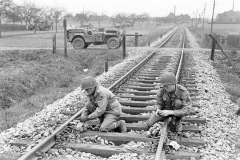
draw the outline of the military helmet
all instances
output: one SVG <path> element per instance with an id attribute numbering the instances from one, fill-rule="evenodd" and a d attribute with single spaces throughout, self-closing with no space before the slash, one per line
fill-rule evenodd
<path id="1" fill-rule="evenodd" d="M 165 73 L 161 76 L 160 83 L 163 85 L 176 84 L 177 82 L 176 78 L 174 74 L 175 73 L 170 72 L 169 73 Z"/>
<path id="2" fill-rule="evenodd" d="M 81 83 L 81 89 L 83 90 L 87 89 L 92 88 L 98 85 L 97 81 L 93 78 L 94 77 L 89 76 L 85 78 L 84 78 Z"/>

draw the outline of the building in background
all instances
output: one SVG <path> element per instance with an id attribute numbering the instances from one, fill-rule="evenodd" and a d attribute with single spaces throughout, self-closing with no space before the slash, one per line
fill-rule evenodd
<path id="1" fill-rule="evenodd" d="M 216 23 L 220 23 L 231 24 L 240 24 L 240 13 L 239 11 L 235 11 L 232 10 L 228 11 L 227 11 L 223 13 L 221 13 L 217 15 Z"/>

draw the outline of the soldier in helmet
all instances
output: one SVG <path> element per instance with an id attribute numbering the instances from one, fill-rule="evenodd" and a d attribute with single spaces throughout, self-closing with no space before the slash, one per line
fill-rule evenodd
<path id="1" fill-rule="evenodd" d="M 178 84 L 175 75 L 172 73 L 164 73 L 161 78 L 160 81 L 163 87 L 162 88 L 160 87 L 157 93 L 157 101 L 155 105 L 157 109 L 155 113 L 151 115 L 151 116 L 147 122 L 147 126 L 149 127 L 153 126 L 156 122 L 161 121 L 162 121 L 168 117 L 171 116 L 173 117 L 172 123 L 176 125 L 176 131 L 181 133 L 182 129 L 181 118 L 189 114 L 189 109 L 191 108 L 192 104 L 189 94 L 188 90 L 184 87 Z"/>
<path id="2" fill-rule="evenodd" d="M 125 125 L 125 121 L 123 120 L 118 120 L 122 112 L 121 108 L 121 104 L 118 102 L 117 98 L 110 90 L 99 85 L 98 84 L 94 78 L 89 76 L 89 77 L 84 78 L 81 84 L 81 89 L 86 91 L 89 100 L 85 105 L 84 109 L 79 119 L 84 122 L 92 119 L 99 118 L 101 122 L 99 126 L 100 126 L 99 130 L 103 132 L 107 132 L 116 129 L 120 130 L 120 132 L 125 133 L 127 132 L 127 129 Z"/>

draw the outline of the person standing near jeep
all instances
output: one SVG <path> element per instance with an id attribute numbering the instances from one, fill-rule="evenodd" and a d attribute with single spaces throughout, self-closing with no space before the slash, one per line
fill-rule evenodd
<path id="1" fill-rule="evenodd" d="M 81 89 L 86 91 L 89 100 L 85 105 L 83 112 L 82 112 L 80 117 L 80 121 L 85 122 L 92 119 L 99 118 L 100 120 L 100 125 L 99 131 L 106 132 L 112 131 L 112 130 L 116 129 L 120 130 L 121 133 L 126 133 L 127 131 L 124 120 L 118 120 L 120 116 L 122 113 L 121 105 L 118 101 L 117 98 L 110 90 L 99 85 L 93 77 L 89 76 L 89 77 L 84 78 L 81 84 Z"/>
<path id="2" fill-rule="evenodd" d="M 192 102 L 188 91 L 184 86 L 177 84 L 176 76 L 172 73 L 164 73 L 161 78 L 160 82 L 163 86 L 163 88 L 160 87 L 157 93 L 157 101 L 155 105 L 157 109 L 155 113 L 151 115 L 147 122 L 147 125 L 149 128 L 155 124 L 156 122 L 165 120 L 166 118 L 171 116 L 172 118 L 172 123 L 176 125 L 176 129 L 177 133 L 182 131 L 182 126 L 181 121 L 182 117 L 187 115 L 189 114 L 189 110 L 192 106 Z"/>

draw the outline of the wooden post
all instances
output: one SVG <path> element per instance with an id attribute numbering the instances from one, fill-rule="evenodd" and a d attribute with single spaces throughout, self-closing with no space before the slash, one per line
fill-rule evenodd
<path id="1" fill-rule="evenodd" d="M 126 36 L 124 31 L 122 34 L 122 43 L 123 55 L 123 59 L 125 59 L 126 55 Z"/>
<path id="2" fill-rule="evenodd" d="M 148 41 L 148 46 L 150 46 L 150 41 Z"/>
<path id="3" fill-rule="evenodd" d="M 235 67 L 228 56 L 227 55 L 223 50 L 222 48 L 212 35 L 211 34 L 209 35 L 215 43 L 217 45 L 224 55 L 228 60 L 232 67 L 234 71 L 236 71 Z"/>
<path id="4" fill-rule="evenodd" d="M 212 47 L 210 59 L 214 61 L 214 55 L 216 44 L 215 39 L 212 39 Z"/>
<path id="5" fill-rule="evenodd" d="M 160 35 L 160 38 L 162 38 L 162 35 Z"/>
<path id="6" fill-rule="evenodd" d="M 53 53 L 56 53 L 56 34 L 53 34 Z"/>
<path id="7" fill-rule="evenodd" d="M 35 26 L 34 30 L 34 34 L 36 34 L 37 27 L 35 23 L 34 28 Z"/>
<path id="8" fill-rule="evenodd" d="M 138 33 L 136 31 L 135 36 L 135 47 L 138 47 Z"/>
<path id="9" fill-rule="evenodd" d="M 108 60 L 106 60 L 105 63 L 104 71 L 107 72 L 108 70 Z"/>
<path id="10" fill-rule="evenodd" d="M 55 25 L 56 32 L 57 34 L 57 14 L 55 12 L 55 21 L 56 27 Z"/>
<path id="11" fill-rule="evenodd" d="M 67 24 L 66 19 L 63 20 L 64 34 L 64 57 L 67 58 L 68 57 L 67 52 L 67 31 L 66 27 L 67 29 Z"/>

